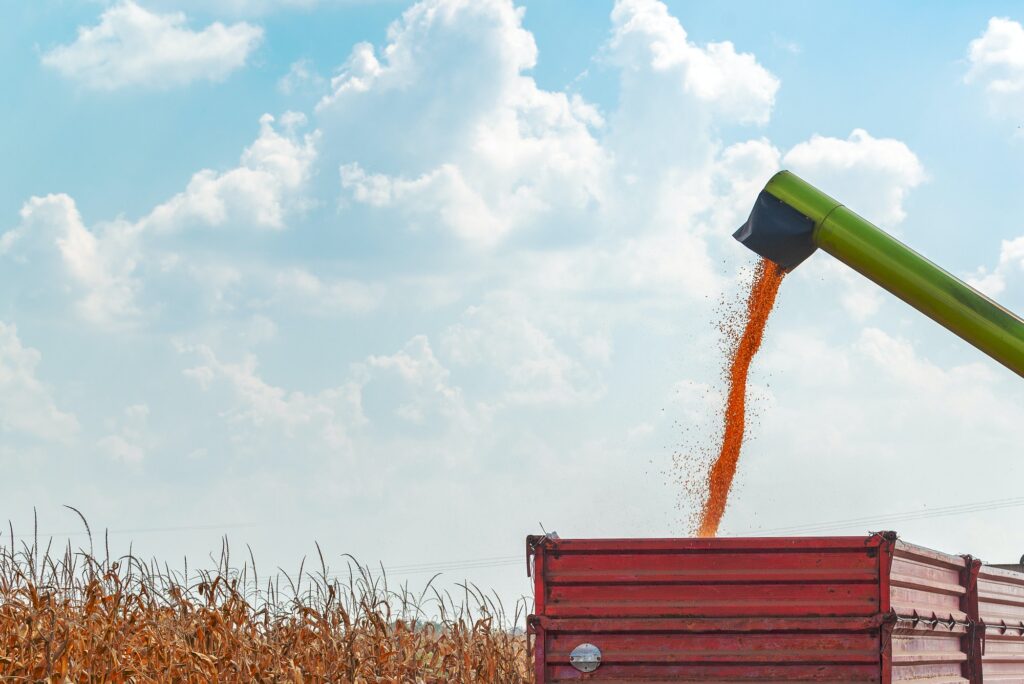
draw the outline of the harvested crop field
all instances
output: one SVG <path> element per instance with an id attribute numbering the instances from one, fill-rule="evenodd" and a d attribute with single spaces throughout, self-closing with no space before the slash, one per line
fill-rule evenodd
<path id="1" fill-rule="evenodd" d="M 499 601 L 468 585 L 457 596 L 431 588 L 415 593 L 405 588 L 390 588 L 384 575 L 352 561 L 343 573 L 333 573 L 317 554 L 315 570 L 305 567 L 292 574 L 276 570 L 270 578 L 258 575 L 251 560 L 234 567 L 226 543 L 216 571 L 173 570 L 157 562 L 66 548 L 59 554 L 36 543 L 14 545 L 14 535 L 0 547 L 0 677 L 3 681 L 50 682 L 329 682 L 377 683 L 478 682 L 516 683 L 532 681 L 525 636 L 513 626 L 523 622 L 525 601 L 507 613 Z"/>

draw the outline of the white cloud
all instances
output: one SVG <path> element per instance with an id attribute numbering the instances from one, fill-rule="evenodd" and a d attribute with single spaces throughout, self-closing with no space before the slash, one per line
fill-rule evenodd
<path id="1" fill-rule="evenodd" d="M 969 44 L 968 55 L 970 67 L 965 77 L 965 82 L 982 84 L 994 107 L 1018 111 L 1024 96 L 1024 28 L 1019 22 L 1006 18 L 993 17 L 989 21 L 985 32 Z"/>
<path id="2" fill-rule="evenodd" d="M 727 284 L 728 270 L 747 255 L 727 238 L 748 215 L 752 199 L 771 175 L 779 168 L 779 151 L 765 139 L 734 144 L 719 152 L 700 169 L 677 173 L 662 168 L 663 178 L 652 188 L 625 185 L 600 219 L 607 232 L 586 244 L 569 250 L 537 254 L 520 270 L 530 274 L 526 286 L 555 291 L 586 293 L 618 292 L 676 307 L 682 297 L 689 301 L 702 301 L 721 292 Z"/>
<path id="3" fill-rule="evenodd" d="M 634 195 L 645 186 L 653 186 L 666 170 L 681 169 L 703 175 L 720 147 L 715 133 L 722 125 L 765 123 L 771 114 L 779 81 L 750 54 L 737 52 L 731 42 L 712 43 L 702 47 L 690 41 L 684 28 L 660 0 L 618 0 L 612 12 L 612 36 L 605 49 L 607 60 L 620 70 L 619 107 L 610 117 L 610 134 L 606 143 L 614 152 L 621 173 L 636 178 L 630 190 Z M 689 178 L 675 178 L 676 187 L 682 187 Z"/>
<path id="4" fill-rule="evenodd" d="M 300 137 L 296 129 L 306 124 L 304 115 L 289 112 L 282 117 L 280 131 L 274 127 L 275 118 L 267 113 L 260 118 L 260 135 L 242 154 L 239 166 L 221 174 L 207 168 L 194 174 L 185 190 L 157 207 L 139 223 L 145 228 L 160 231 L 173 231 L 192 226 L 208 227 L 235 226 L 246 229 L 250 228 L 280 230 L 286 228 L 285 217 L 289 210 L 301 210 L 304 206 L 301 195 L 309 179 L 313 162 L 316 158 L 318 136 L 315 132 Z"/>
<path id="5" fill-rule="evenodd" d="M 752 381 L 758 386 L 770 377 L 773 400 L 761 419 L 747 425 L 756 441 L 745 447 L 737 491 L 727 515 L 729 534 L 754 533 L 759 522 L 767 527 L 867 517 L 935 505 L 952 485 L 974 501 L 1017 495 L 1013 489 L 1024 473 L 1019 457 L 1019 427 L 1024 421 L 1024 391 L 1017 376 L 967 347 L 964 359 L 940 364 L 908 339 L 872 326 L 844 342 L 816 326 L 777 331 L 765 339 L 767 347 L 758 358 Z M 918 542 L 952 549 L 1006 548 L 999 540 L 978 538 L 979 521 L 967 517 L 900 523 L 900 533 Z M 786 490 L 798 493 L 803 506 L 795 508 L 785 505 Z M 832 533 L 864 532 L 859 524 Z M 902 491 L 899 505 L 892 504 L 892 489 Z M 878 488 L 879 476 L 889 485 Z M 820 508 L 828 514 L 807 514 Z"/>
<path id="6" fill-rule="evenodd" d="M 26 434 L 42 440 L 69 442 L 74 438 L 80 428 L 75 415 L 59 410 L 49 390 L 37 377 L 36 371 L 42 355 L 36 350 L 22 345 L 15 326 L 0 322 L 0 431 Z"/>
<path id="7" fill-rule="evenodd" d="M 383 295 L 383 288 L 378 285 L 372 285 L 349 279 L 334 280 L 321 278 L 305 269 L 292 268 L 279 271 L 273 278 L 274 288 L 273 298 L 283 303 L 294 304 L 312 316 L 335 316 L 345 313 L 365 313 L 377 308 Z"/>
<path id="8" fill-rule="evenodd" d="M 522 12 L 506 0 L 425 0 L 412 7 L 389 29 L 388 43 L 379 54 L 368 44 L 357 45 L 339 75 L 332 80 L 332 91 L 317 107 L 318 121 L 325 133 L 325 148 L 339 161 L 343 189 L 353 201 L 397 210 L 400 220 L 419 225 L 441 225 L 472 244 L 495 245 L 505 236 L 559 210 L 583 211 L 602 200 L 607 157 L 591 131 L 603 124 L 598 112 L 579 98 L 540 89 L 523 71 L 536 64 L 537 50 L 531 34 L 522 27 Z"/>
<path id="9" fill-rule="evenodd" d="M 184 6 L 202 10 L 223 12 L 240 15 L 259 14 L 282 9 L 309 9 L 321 4 L 327 4 L 333 0 L 156 0 L 158 4 L 173 7 L 179 7 Z"/>
<path id="10" fill-rule="evenodd" d="M 609 342 L 600 336 L 574 340 L 571 335 L 561 334 L 558 339 L 523 312 L 527 307 L 507 304 L 501 307 L 472 307 L 466 311 L 461 322 L 449 327 L 443 336 L 443 350 L 459 366 L 472 368 L 482 376 L 497 372 L 502 379 L 492 391 L 494 405 L 509 404 L 555 404 L 568 405 L 592 402 L 600 398 L 606 390 L 600 371 L 606 364 L 610 351 Z"/>
<path id="11" fill-rule="evenodd" d="M 316 72 L 314 63 L 307 59 L 302 59 L 292 63 L 287 74 L 279 79 L 277 85 L 278 89 L 282 94 L 289 95 L 306 91 L 321 91 L 327 85 L 327 81 Z"/>
<path id="12" fill-rule="evenodd" d="M 126 464 L 138 464 L 145 458 L 145 450 L 137 444 L 129 441 L 121 435 L 108 435 L 100 440 L 97 445 L 102 450 L 113 460 Z"/>
<path id="13" fill-rule="evenodd" d="M 752 54 L 736 52 L 734 45 L 728 41 L 699 46 L 690 42 L 683 27 L 660 0 L 617 0 L 612 12 L 613 34 L 609 47 L 612 60 L 628 73 L 637 72 L 662 75 L 671 97 L 683 93 L 709 105 L 722 116 L 741 123 L 767 123 L 780 81 L 758 63 Z"/>
<path id="14" fill-rule="evenodd" d="M 262 39 L 263 29 L 246 23 L 238 23 L 229 26 L 216 22 L 199 31 L 188 29 L 186 15 L 181 12 L 159 14 L 148 11 L 131 0 L 123 0 L 104 11 L 97 26 L 79 28 L 76 42 L 55 48 L 42 56 L 43 64 L 90 89 L 107 91 L 134 86 L 162 89 L 184 85 L 196 80 L 220 81 L 242 66 Z"/>
<path id="15" fill-rule="evenodd" d="M 1007 285 L 1024 275 L 1024 236 L 1013 239 L 1002 241 L 998 260 L 996 266 L 991 269 L 981 268 L 968 279 L 969 283 L 986 294 L 993 297 L 999 296 L 1007 290 Z M 1019 295 L 1024 292 L 1024 285 L 1013 294 Z"/>
<path id="16" fill-rule="evenodd" d="M 802 53 L 802 49 L 800 45 L 794 41 L 789 40 L 780 35 L 773 32 L 772 35 L 772 43 L 775 48 L 786 52 L 792 55 L 797 56 Z"/>
<path id="17" fill-rule="evenodd" d="M 497 242 L 511 229 L 514 212 L 499 214 L 491 209 L 486 202 L 470 185 L 456 165 L 446 164 L 416 179 L 411 180 L 379 174 L 368 174 L 356 163 L 341 166 L 340 172 L 342 189 L 350 191 L 352 199 L 378 208 L 396 206 L 413 226 L 432 225 L 437 218 L 458 237 L 480 244 L 491 245 Z"/>
<path id="18" fill-rule="evenodd" d="M 126 465 L 135 465 L 140 463 L 145 459 L 147 454 L 155 445 L 155 441 L 149 432 L 147 423 L 150 412 L 148 405 L 144 404 L 135 404 L 125 408 L 118 419 L 110 422 L 109 427 L 114 431 L 99 440 L 97 444 L 100 450 L 113 460 Z"/>
<path id="19" fill-rule="evenodd" d="M 307 11 L 321 6 L 342 5 L 367 6 L 374 5 L 403 5 L 407 0 L 146 0 L 145 5 L 170 9 L 184 9 L 192 11 L 240 16 L 259 16 L 275 12 L 292 10 Z"/>
<path id="20" fill-rule="evenodd" d="M 63 273 L 73 285 L 72 295 L 78 311 L 85 319 L 102 324 L 133 317 L 137 312 L 135 297 L 141 285 L 134 276 L 137 258 L 137 228 L 120 220 L 103 226 L 99 235 L 87 229 L 73 199 L 63 194 L 32 198 L 20 209 L 21 221 L 18 227 L 4 235 L 0 245 L 0 257 L 6 253 L 17 259 L 33 262 L 35 273 L 44 278 L 57 275 L 42 266 L 56 254 L 61 268 L 56 273 Z"/>
<path id="21" fill-rule="evenodd" d="M 353 279 L 324 279 L 314 274 L 260 263 L 240 263 L 221 250 L 204 251 L 202 235 L 210 228 L 276 232 L 287 228 L 291 219 L 305 213 L 312 205 L 307 193 L 317 154 L 318 133 L 299 134 L 306 121 L 304 115 L 288 112 L 277 123 L 272 115 L 261 116 L 259 137 L 242 153 L 238 167 L 221 172 L 208 169 L 195 173 L 186 188 L 136 221 L 122 219 L 86 226 L 72 198 L 63 194 L 32 198 L 22 207 L 20 225 L 0 236 L 0 256 L 19 262 L 23 286 L 45 292 L 48 297 L 66 293 L 83 319 L 106 327 L 161 316 L 163 307 L 179 304 L 165 299 L 169 287 L 177 297 L 194 294 L 212 311 L 223 312 L 239 306 L 297 303 L 305 310 L 326 313 L 369 311 L 382 296 L 380 288 L 362 285 Z M 158 293 L 164 299 L 141 306 L 140 299 Z"/>
<path id="22" fill-rule="evenodd" d="M 235 427 L 235 442 L 257 453 L 266 453 L 267 445 L 287 444 L 310 455 L 327 454 L 351 460 L 354 454 L 366 460 L 371 453 L 388 453 L 387 445 L 406 439 L 428 440 L 439 453 L 464 451 L 469 435 L 477 434 L 490 412 L 483 406 L 470 406 L 459 387 L 452 384 L 449 370 L 437 359 L 425 335 L 414 336 L 400 351 L 389 355 L 371 355 L 351 366 L 349 375 L 337 384 L 315 392 L 292 391 L 268 382 L 260 375 L 256 357 L 248 353 L 236 362 L 224 362 L 206 345 L 180 345 L 179 352 L 199 356 L 200 363 L 184 372 L 206 392 L 226 388 L 230 396 L 223 417 Z M 462 446 L 447 440 L 447 436 L 460 435 Z M 362 466 L 373 466 L 364 460 Z"/>
<path id="23" fill-rule="evenodd" d="M 911 190 L 926 181 L 927 175 L 922 164 L 914 152 L 902 141 L 889 138 L 875 138 L 862 129 L 856 129 L 845 139 L 815 135 L 810 140 L 797 144 L 782 158 L 782 164 L 835 198 L 854 211 L 891 232 L 907 216 L 904 204 Z M 840 285 L 843 291 L 837 296 L 843 308 L 855 321 L 864 322 L 877 314 L 885 302 L 885 296 L 879 288 L 848 268 L 834 261 L 816 259 L 801 269 L 801 276 L 812 279 L 823 277 Z"/>
<path id="24" fill-rule="evenodd" d="M 847 139 L 815 135 L 808 141 L 797 144 L 784 157 L 783 164 L 836 198 L 852 210 L 885 227 L 900 223 L 906 217 L 903 203 L 910 190 L 925 182 L 926 175 L 923 165 L 905 143 L 891 138 L 874 138 L 865 130 L 855 129 Z"/>
<path id="25" fill-rule="evenodd" d="M 450 372 L 436 357 L 426 336 L 418 335 L 408 342 L 403 349 L 391 355 L 373 355 L 367 358 L 360 370 L 364 385 L 381 381 L 382 376 L 392 375 L 400 381 L 403 389 L 390 393 L 395 415 L 404 420 L 417 425 L 423 425 L 436 420 L 470 429 L 476 426 L 478 421 L 464 399 L 462 389 L 451 384 Z"/>
<path id="26" fill-rule="evenodd" d="M 877 328 L 866 328 L 856 344 L 856 350 L 870 361 L 885 379 L 905 388 L 921 399 L 928 412 L 914 411 L 921 417 L 927 416 L 928 421 L 944 418 L 971 426 L 973 432 L 991 431 L 994 435 L 1009 435 L 1024 419 L 1024 405 L 1007 402 L 1001 396 L 1001 383 L 1012 376 L 1008 371 L 981 361 L 974 361 L 950 367 L 943 367 L 920 355 L 908 340 L 895 337 Z"/>
<path id="27" fill-rule="evenodd" d="M 427 500 L 444 501 L 421 521 L 469 536 L 480 534 L 472 510 L 512 511 L 524 496 L 540 503 L 535 515 L 581 534 L 668 533 L 677 485 L 660 470 L 683 434 L 714 435 L 722 397 L 713 381 L 720 355 L 712 340 L 716 295 L 737 288 L 736 269 L 751 256 L 729 237 L 784 156 L 769 139 L 737 133 L 737 126 L 763 123 L 771 114 L 779 80 L 740 45 L 696 43 L 659 2 L 619 2 L 603 59 L 622 75 L 614 105 L 604 112 L 577 96 L 543 90 L 529 75 L 538 51 L 511 0 L 427 0 L 406 13 L 379 48 L 358 45 L 318 107 L 308 137 L 297 114 L 262 120 L 259 137 L 234 165 L 199 171 L 184 190 L 132 221 L 82 222 L 69 198 L 49 202 L 27 225 L 0 237 L 0 288 L 9 307 L 28 317 L 44 288 L 106 303 L 80 309 L 97 320 L 135 320 L 117 346 L 123 379 L 109 388 L 155 406 L 153 419 L 120 415 L 82 440 L 115 461 L 164 472 L 160 492 L 188 492 L 206 486 L 219 519 L 260 520 L 290 510 L 296 519 L 353 517 L 374 509 L 380 516 L 352 529 L 416 552 L 418 517 L 407 513 Z M 774 372 L 770 389 L 756 376 L 749 396 L 765 419 L 744 459 L 740 477 L 761 478 L 729 514 L 744 522 L 830 506 L 838 479 L 877 494 L 877 473 L 904 483 L 976 453 L 1012 454 L 1019 410 L 991 420 L 976 437 L 958 424 L 985 419 L 995 400 L 1021 406 L 1013 386 L 963 362 L 946 367 L 908 352 L 906 341 L 881 332 L 821 335 L 869 320 L 880 329 L 893 321 L 877 314 L 884 293 L 826 259 L 838 272 L 815 280 L 814 264 L 792 276 L 814 282 L 785 284 L 776 322 L 754 372 Z M 909 191 L 921 182 L 920 163 L 902 143 L 856 133 L 844 141 L 818 137 L 796 148 L 786 160 L 857 211 L 899 220 Z M 178 366 L 154 351 L 170 335 L 192 341 L 177 362 L 189 367 L 184 392 L 173 382 Z M 109 362 L 93 329 L 69 337 L 84 366 Z M 518 539 L 531 514 L 503 516 L 487 538 Z M 1012 291 L 1018 264 L 1013 253 L 982 276 Z M 270 11 L 273 2 L 194 5 L 204 13 Z M 286 87 L 317 86 L 308 64 L 299 63 Z M 169 390 L 156 401 L 135 393 L 138 381 Z M 963 394 L 981 406 L 942 407 L 942 396 Z M 39 287 L 6 289 L 16 270 Z M 954 434 L 934 447 L 935 429 Z M 600 504 L 612 497 L 625 502 L 614 510 Z M 942 491 L 943 478 L 935 476 L 927 490 Z M 788 325 L 810 319 L 822 329 Z"/>
<path id="28" fill-rule="evenodd" d="M 370 44 L 358 44 L 317 109 L 325 160 L 338 156 L 342 191 L 349 200 L 371 208 L 374 222 L 392 229 L 426 232 L 440 226 L 464 242 L 493 249 L 515 237 L 524 245 L 568 241 L 573 248 L 538 257 L 548 283 L 581 289 L 610 286 L 705 296 L 722 286 L 706 242 L 739 225 L 757 188 L 778 167 L 779 153 L 767 140 L 755 140 L 721 149 L 714 132 L 716 125 L 765 120 L 770 111 L 779 82 L 750 55 L 737 53 L 730 44 L 695 46 L 661 2 L 619 3 L 614 12 L 615 28 L 608 52 L 622 70 L 623 96 L 609 128 L 602 114 L 579 97 L 543 91 L 522 72 L 536 63 L 536 47 L 511 1 L 430 0 L 413 6 L 389 31 L 389 44 L 378 53 Z M 670 103 L 647 107 L 651 96 L 670 98 Z M 644 181 L 635 176 L 636 157 L 642 158 Z"/>
<path id="29" fill-rule="evenodd" d="M 864 279 L 849 273 L 849 269 L 843 267 L 847 272 L 844 276 L 849 276 L 852 280 L 847 282 L 847 290 L 842 294 L 841 302 L 845 310 L 858 322 L 864 322 L 877 313 L 881 308 L 883 301 L 882 290 L 876 285 Z"/>
<path id="30" fill-rule="evenodd" d="M 880 287 L 838 260 L 830 257 L 809 259 L 791 278 L 800 278 L 804 287 L 812 283 L 818 283 L 826 281 L 835 285 L 838 291 L 833 291 L 832 296 L 837 298 L 845 314 L 858 323 L 864 323 L 878 314 L 882 309 L 889 295 Z"/>
<path id="31" fill-rule="evenodd" d="M 751 198 L 756 197 L 765 183 L 780 167 L 780 152 L 768 139 L 762 138 L 731 145 L 722 151 L 711 169 L 711 193 L 715 196 L 710 203 L 710 230 L 717 231 L 724 227 L 737 227 L 746 220 L 753 202 Z"/>
<path id="32" fill-rule="evenodd" d="M 302 435 L 316 443 L 348 454 L 351 446 L 350 430 L 366 421 L 362 412 L 359 384 L 352 382 L 311 394 L 298 391 L 290 391 L 267 382 L 259 375 L 256 357 L 248 353 L 236 362 L 226 362 L 219 359 L 212 349 L 204 345 L 180 347 L 180 351 L 197 355 L 200 359 L 200 364 L 186 370 L 185 375 L 207 390 L 220 383 L 229 390 L 233 400 L 224 415 L 230 422 L 244 426 L 238 434 L 255 445 L 269 434 L 279 434 L 286 442 Z M 256 436 L 251 435 L 253 428 L 258 432 Z"/>

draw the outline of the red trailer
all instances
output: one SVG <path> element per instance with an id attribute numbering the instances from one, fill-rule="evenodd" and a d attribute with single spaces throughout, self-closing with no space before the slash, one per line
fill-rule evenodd
<path id="1" fill-rule="evenodd" d="M 983 565 L 979 573 L 976 592 L 977 614 L 982 651 L 982 671 L 986 682 L 1024 682 L 1024 565 L 1016 566 L 1018 570 L 1010 570 L 1008 565 L 1002 567 Z"/>
<path id="2" fill-rule="evenodd" d="M 528 557 L 535 582 L 535 614 L 528 619 L 538 683 L 575 682 L 878 682 L 915 681 L 944 684 L 990 681 L 1024 682 L 1024 574 L 988 567 L 968 556 L 950 555 L 911 545 L 886 532 L 865 537 L 565 540 L 547 536 L 527 538 Z"/>

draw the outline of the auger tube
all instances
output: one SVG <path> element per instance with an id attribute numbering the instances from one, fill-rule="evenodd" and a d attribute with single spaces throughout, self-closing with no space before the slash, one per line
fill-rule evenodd
<path id="1" fill-rule="evenodd" d="M 788 271 L 795 268 L 819 247 L 1024 378 L 1024 320 L 926 259 L 835 200 L 790 172 L 782 171 L 772 177 L 758 197 L 749 219 L 733 236 L 744 245 Z"/>

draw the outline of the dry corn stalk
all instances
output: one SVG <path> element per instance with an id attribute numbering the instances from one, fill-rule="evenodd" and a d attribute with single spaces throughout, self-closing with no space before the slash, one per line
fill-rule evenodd
<path id="1" fill-rule="evenodd" d="M 215 572 L 182 573 L 133 557 L 99 559 L 90 552 L 67 549 L 59 556 L 41 550 L 37 542 L 16 548 L 12 532 L 9 546 L 0 543 L 0 679 L 7 681 L 60 682 L 330 682 L 420 684 L 438 682 L 531 683 L 525 635 L 514 627 L 525 617 L 522 602 L 508 621 L 500 602 L 467 584 L 459 601 L 431 587 L 418 595 L 388 588 L 386 577 L 352 561 L 343 576 L 329 573 L 321 553 L 319 572 L 299 571 L 294 579 L 283 573 L 261 584 L 253 563 L 232 569 L 226 542 Z"/>

